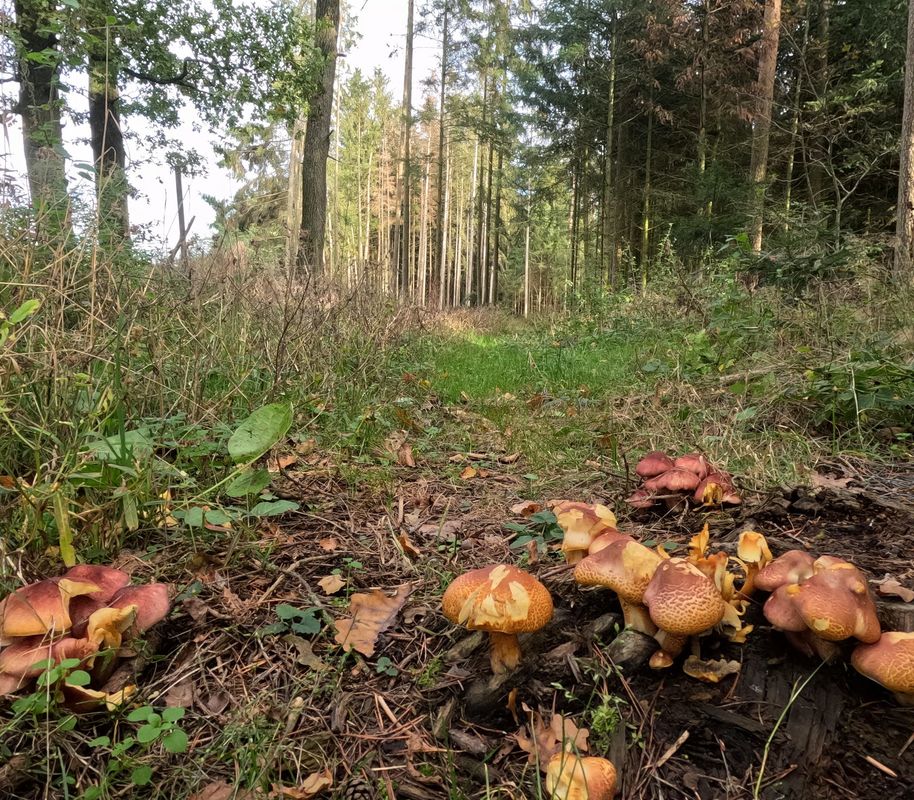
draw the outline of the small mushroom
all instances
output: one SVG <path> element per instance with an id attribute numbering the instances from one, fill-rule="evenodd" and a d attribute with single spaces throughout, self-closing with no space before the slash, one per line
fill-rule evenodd
<path id="1" fill-rule="evenodd" d="M 643 488 L 637 488 L 625 501 L 635 509 L 644 509 L 651 508 L 655 505 L 653 500 L 650 492 Z"/>
<path id="2" fill-rule="evenodd" d="M 604 758 L 589 756 L 581 757 L 572 752 L 562 751 L 554 755 L 547 764 L 545 782 L 546 788 L 552 800 L 610 800 L 614 796 L 617 773 L 612 762 Z"/>
<path id="3" fill-rule="evenodd" d="M 744 531 L 739 535 L 737 549 L 737 557 L 745 572 L 745 577 L 739 591 L 740 595 L 746 599 L 750 598 L 755 588 L 755 579 L 759 572 L 772 562 L 773 557 L 763 534 L 753 531 Z"/>
<path id="4" fill-rule="evenodd" d="M 694 472 L 680 468 L 675 468 L 653 478 L 644 481 L 643 487 L 646 491 L 654 493 L 665 492 L 691 492 L 697 488 L 700 479 Z"/>
<path id="5" fill-rule="evenodd" d="M 564 533 L 561 549 L 568 563 L 576 564 L 585 556 L 593 540 L 608 529 L 616 529 L 616 517 L 609 508 L 601 504 L 590 505 L 582 502 L 570 501 L 559 501 L 551 507 L 558 523 Z"/>
<path id="6" fill-rule="evenodd" d="M 521 656 L 517 633 L 539 631 L 553 616 L 553 603 L 550 593 L 536 578 L 512 565 L 499 564 L 468 572 L 458 577 L 448 586 L 442 598 L 442 612 L 450 621 L 464 626 L 471 630 L 481 630 L 490 633 L 490 660 L 493 673 L 500 674 L 513 670 L 519 665 Z"/>
<path id="7" fill-rule="evenodd" d="M 575 568 L 574 576 L 577 583 L 584 586 L 601 586 L 617 592 L 626 625 L 650 636 L 657 631 L 643 603 L 644 593 L 662 559 L 656 552 L 633 540 L 620 540 L 585 558 Z"/>
<path id="8" fill-rule="evenodd" d="M 76 658 L 82 661 L 91 657 L 99 648 L 87 639 L 78 639 L 67 636 L 53 641 L 46 636 L 37 635 L 28 637 L 21 637 L 0 651 L 0 677 L 6 676 L 3 682 L 10 684 L 9 693 L 24 686 L 44 671 L 44 666 L 35 666 L 50 661 L 56 663 L 65 659 Z"/>
<path id="9" fill-rule="evenodd" d="M 717 470 L 712 470 L 700 482 L 696 488 L 693 497 L 694 502 L 705 506 L 732 505 L 742 504 L 742 500 L 736 491 L 732 478 L 728 473 Z"/>
<path id="10" fill-rule="evenodd" d="M 882 634 L 877 642 L 858 645 L 851 656 L 851 663 L 859 673 L 881 685 L 893 693 L 900 705 L 914 706 L 914 632 L 889 631 Z"/>
<path id="11" fill-rule="evenodd" d="M 704 632 L 718 624 L 724 616 L 726 604 L 713 580 L 709 578 L 687 559 L 676 557 L 661 562 L 646 589 L 643 600 L 649 610 L 651 619 L 659 628 L 656 638 L 662 647 L 650 659 L 650 667 L 657 669 L 668 667 L 682 650 L 689 638 Z"/>
<path id="12" fill-rule="evenodd" d="M 646 454 L 640 459 L 635 468 L 636 474 L 643 478 L 651 478 L 659 475 L 673 468 L 674 464 L 673 460 L 665 453 L 661 451 L 653 451 Z"/>
<path id="13" fill-rule="evenodd" d="M 110 712 L 116 711 L 124 705 L 136 691 L 136 687 L 131 684 L 111 694 L 101 690 L 95 690 L 88 687 L 80 687 L 64 682 L 62 688 L 64 706 L 74 713 L 85 713 L 103 708 Z"/>
<path id="14" fill-rule="evenodd" d="M 124 587 L 116 593 L 108 604 L 109 608 L 122 609 L 135 605 L 135 618 L 129 630 L 131 636 L 140 635 L 166 617 L 171 607 L 168 594 L 168 585 L 161 583 L 148 584 Z"/>
<path id="15" fill-rule="evenodd" d="M 106 603 L 120 590 L 130 584 L 130 576 L 124 571 L 103 565 L 96 565 L 80 564 L 69 569 L 62 577 L 73 582 L 96 585 L 99 589 L 83 596 L 102 603 Z"/>
<path id="16" fill-rule="evenodd" d="M 756 575 L 754 581 L 754 586 L 762 591 L 773 592 L 779 587 L 786 584 L 796 584 L 812 575 L 815 558 L 804 550 L 791 550 L 784 553 L 761 569 Z"/>
<path id="17" fill-rule="evenodd" d="M 697 453 L 692 453 L 677 457 L 674 461 L 674 467 L 688 471 L 697 476 L 696 486 L 700 480 L 705 479 L 708 475 L 710 470 L 708 462 L 703 454 Z"/>

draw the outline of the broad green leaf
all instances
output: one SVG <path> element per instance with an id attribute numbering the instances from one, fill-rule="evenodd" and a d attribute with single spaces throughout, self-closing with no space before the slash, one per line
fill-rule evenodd
<path id="1" fill-rule="evenodd" d="M 16 309 L 12 312 L 8 319 L 9 323 L 14 325 L 20 323 L 36 312 L 39 308 L 41 304 L 40 300 L 34 298 L 25 301 Z"/>
<path id="2" fill-rule="evenodd" d="M 162 740 L 163 747 L 168 752 L 175 754 L 187 752 L 188 746 L 188 738 L 186 733 L 180 729 L 174 729 L 165 736 Z"/>
<path id="3" fill-rule="evenodd" d="M 86 450 L 100 460 L 116 459 L 131 454 L 134 459 L 141 460 L 149 457 L 153 454 L 154 448 L 153 442 L 149 437 L 149 430 L 144 428 L 124 432 L 123 440 L 128 453 L 122 453 L 121 434 L 116 434 L 86 444 Z"/>
<path id="4" fill-rule="evenodd" d="M 131 782 L 136 786 L 145 786 L 150 782 L 152 775 L 152 768 L 148 766 L 139 766 L 134 769 L 131 774 Z"/>
<path id="5" fill-rule="evenodd" d="M 279 605 L 275 608 L 275 612 L 278 617 L 283 620 L 288 620 L 302 615 L 305 611 L 284 603 Z"/>
<path id="6" fill-rule="evenodd" d="M 299 504 L 295 502 L 286 500 L 277 500 L 279 501 L 261 502 L 255 505 L 249 512 L 250 516 L 259 517 L 273 516 L 299 509 Z"/>
<path id="7" fill-rule="evenodd" d="M 111 744 L 111 740 L 109 736 L 104 736 L 104 735 L 95 738 L 87 742 L 87 745 L 91 747 L 106 747 Z"/>
<path id="8" fill-rule="evenodd" d="M 151 707 L 144 706 L 131 711 L 127 718 L 131 722 L 143 722 L 147 721 L 150 715 L 155 713 Z"/>
<path id="9" fill-rule="evenodd" d="M 185 709 L 180 707 L 170 707 L 163 710 L 162 715 L 162 719 L 166 722 L 173 723 L 178 721 L 185 716 Z"/>
<path id="10" fill-rule="evenodd" d="M 149 743 L 157 739 L 162 732 L 162 729 L 156 725 L 144 724 L 137 730 L 137 740 L 141 743 Z"/>
<path id="11" fill-rule="evenodd" d="M 238 475 L 228 486 L 225 493 L 230 497 L 235 498 L 240 498 L 251 495 L 257 495 L 262 491 L 270 484 L 271 478 L 270 473 L 265 469 L 247 469 Z"/>
<path id="12" fill-rule="evenodd" d="M 229 439 L 227 446 L 229 454 L 236 463 L 252 462 L 263 455 L 287 433 L 292 424 L 293 411 L 290 403 L 274 403 L 262 407 L 254 411 L 247 419 L 242 422 Z"/>
<path id="13" fill-rule="evenodd" d="M 81 670 L 75 670 L 66 677 L 66 683 L 78 687 L 88 686 L 91 681 L 91 677 L 88 672 Z"/>

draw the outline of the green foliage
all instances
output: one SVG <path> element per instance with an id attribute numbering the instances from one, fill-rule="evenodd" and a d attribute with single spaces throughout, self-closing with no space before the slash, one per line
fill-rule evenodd
<path id="1" fill-rule="evenodd" d="M 538 553 L 545 554 L 549 544 L 562 540 L 563 532 L 558 524 L 554 513 L 550 510 L 543 510 L 529 516 L 524 523 L 507 522 L 502 525 L 516 535 L 510 545 L 512 549 L 519 549 L 527 547 L 530 542 L 535 542 Z"/>

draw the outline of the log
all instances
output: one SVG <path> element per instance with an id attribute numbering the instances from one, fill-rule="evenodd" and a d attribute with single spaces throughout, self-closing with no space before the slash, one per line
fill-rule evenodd
<path id="1" fill-rule="evenodd" d="M 614 665 L 624 673 L 632 673 L 642 668 L 659 646 L 655 639 L 631 628 L 625 628 L 610 644 L 605 651 L 606 656 L 611 660 Z"/>

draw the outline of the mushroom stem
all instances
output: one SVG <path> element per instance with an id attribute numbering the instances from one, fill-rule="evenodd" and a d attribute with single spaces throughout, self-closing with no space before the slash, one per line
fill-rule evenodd
<path id="1" fill-rule="evenodd" d="M 663 669 L 671 666 L 674 660 L 681 652 L 688 641 L 689 637 L 670 633 L 661 629 L 655 634 L 655 638 L 660 645 L 661 649 L 654 653 L 650 660 L 650 667 L 653 669 Z"/>
<path id="2" fill-rule="evenodd" d="M 570 565 L 575 565 L 581 561 L 587 554 L 587 550 L 566 550 L 565 553 L 566 563 Z"/>
<path id="3" fill-rule="evenodd" d="M 840 657 L 841 653 L 840 649 L 836 643 L 825 640 L 809 631 L 799 632 L 786 631 L 785 636 L 791 645 L 802 654 L 810 658 L 817 657 L 828 664 Z"/>
<path id="4" fill-rule="evenodd" d="M 521 657 L 521 652 L 517 635 L 501 632 L 489 631 L 490 645 L 490 662 L 493 673 L 497 675 L 512 671 L 518 667 Z"/>
<path id="5" fill-rule="evenodd" d="M 893 694 L 899 705 L 911 707 L 914 706 L 914 693 L 894 692 Z"/>
<path id="6" fill-rule="evenodd" d="M 746 565 L 746 576 L 737 594 L 746 600 L 750 598 L 755 589 L 755 577 L 759 571 L 759 564 L 750 563 Z"/>
<path id="7" fill-rule="evenodd" d="M 620 604 L 622 609 L 625 625 L 649 636 L 653 636 L 657 631 L 657 627 L 653 622 L 646 607 L 640 604 L 636 604 L 625 600 L 620 597 Z"/>

